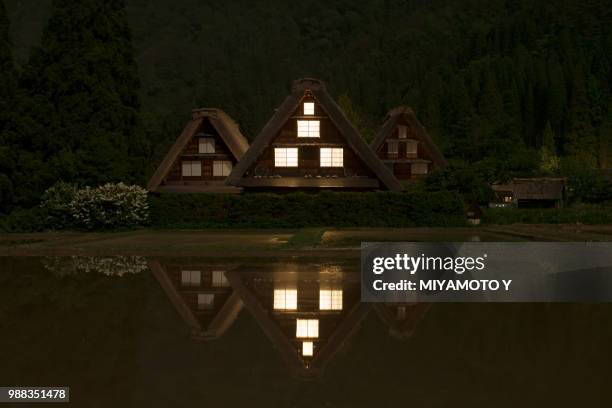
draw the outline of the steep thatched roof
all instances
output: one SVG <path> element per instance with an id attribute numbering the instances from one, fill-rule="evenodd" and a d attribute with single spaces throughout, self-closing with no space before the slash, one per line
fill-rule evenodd
<path id="1" fill-rule="evenodd" d="M 297 108 L 305 93 L 308 89 L 320 105 L 345 139 L 348 145 L 363 162 L 377 177 L 386 188 L 393 191 L 401 191 L 402 187 L 399 182 L 384 164 L 377 157 L 343 113 L 341 109 L 327 92 L 324 82 L 311 78 L 306 78 L 294 81 L 291 92 L 276 111 L 260 132 L 245 155 L 235 167 L 230 175 L 226 180 L 226 184 L 241 186 L 245 184 L 243 177 L 247 170 L 258 160 L 286 122 Z M 342 187 L 342 182 L 337 184 Z"/>
<path id="2" fill-rule="evenodd" d="M 149 181 L 147 187 L 148 191 L 156 191 L 159 186 L 170 170 L 182 151 L 200 128 L 203 121 L 208 120 L 228 147 L 233 156 L 238 160 L 241 158 L 248 149 L 249 145 L 247 140 L 242 134 L 237 123 L 221 109 L 213 108 L 194 109 L 192 119 L 188 122 L 181 134 L 171 148 Z"/>
<path id="3" fill-rule="evenodd" d="M 418 120 L 413 110 L 409 107 L 402 106 L 391 109 L 388 113 L 383 124 L 379 129 L 376 136 L 369 146 L 376 152 L 380 148 L 387 138 L 391 136 L 399 120 L 403 118 L 412 125 L 416 132 L 416 137 L 422 142 L 423 146 L 429 157 L 431 157 L 434 164 L 439 167 L 443 167 L 447 165 L 447 161 L 432 139 Z"/>

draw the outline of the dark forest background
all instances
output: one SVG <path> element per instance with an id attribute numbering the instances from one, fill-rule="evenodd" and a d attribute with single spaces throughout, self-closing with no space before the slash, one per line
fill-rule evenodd
<path id="1" fill-rule="evenodd" d="M 600 0 L 464 0 L 377 0 L 365 2 L 342 0 L 289 2 L 277 0 L 263 2 L 182 0 L 5 0 L 0 9 L 0 143 L 0 212 L 36 204 L 44 190 L 58 180 L 90 185 L 119 180 L 143 184 L 155 168 L 195 107 L 221 107 L 240 123 L 243 132 L 251 141 L 287 93 L 292 79 L 314 75 L 326 81 L 332 93 L 367 140 L 371 138 L 389 108 L 402 104 L 411 106 L 453 164 L 444 175 L 433 175 L 429 184 L 462 190 L 470 185 L 504 180 L 511 176 L 564 175 L 574 178 L 577 191 L 585 184 L 583 199 L 594 201 L 609 198 L 598 175 L 612 167 L 612 3 Z"/>

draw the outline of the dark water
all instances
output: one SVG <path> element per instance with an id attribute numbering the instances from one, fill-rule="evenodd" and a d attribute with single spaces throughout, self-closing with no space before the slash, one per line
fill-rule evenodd
<path id="1" fill-rule="evenodd" d="M 397 406 L 436 407 L 609 406 L 612 402 L 612 304 L 502 304 L 368 305 L 359 303 L 358 261 L 335 263 L 318 259 L 268 260 L 145 259 L 140 257 L 0 258 L 0 386 L 71 386 L 71 405 L 98 407 L 127 406 L 165 407 L 201 406 L 324 407 Z"/>

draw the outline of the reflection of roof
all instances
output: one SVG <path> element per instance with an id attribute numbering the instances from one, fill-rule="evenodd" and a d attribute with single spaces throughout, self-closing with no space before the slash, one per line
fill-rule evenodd
<path id="1" fill-rule="evenodd" d="M 195 339 L 209 340 L 221 337 L 225 332 L 232 325 L 242 308 L 242 302 L 236 293 L 229 289 L 229 293 L 225 301 L 215 310 L 213 310 L 207 319 L 203 319 L 185 300 L 173 282 L 167 270 L 157 260 L 148 261 L 149 268 L 175 308 L 177 312 L 191 329 L 192 335 Z"/>
<path id="2" fill-rule="evenodd" d="M 192 118 L 187 124 L 181 134 L 174 143 L 157 169 L 149 181 L 147 187 L 148 191 L 155 191 L 171 169 L 175 161 L 189 142 L 200 128 L 205 118 L 213 126 L 236 160 L 239 160 L 247 150 L 249 146 L 247 141 L 240 131 L 238 124 L 228 115 L 220 109 L 213 108 L 194 109 Z"/>
<path id="3" fill-rule="evenodd" d="M 233 287 L 239 295 L 245 306 L 249 310 L 264 332 L 278 350 L 294 375 L 301 377 L 311 378 L 320 375 L 326 365 L 350 336 L 354 333 L 369 310 L 371 305 L 359 302 L 359 274 L 344 274 L 354 288 L 355 296 L 349 302 L 345 292 L 345 304 L 342 311 L 307 311 L 301 310 L 273 311 L 272 306 L 264 300 L 258 290 L 269 288 L 265 283 L 287 282 L 292 280 L 299 285 L 316 282 L 314 272 L 302 272 L 292 273 L 275 271 L 269 272 L 261 272 L 239 271 L 234 270 L 227 273 L 227 277 Z M 296 318 L 319 319 L 319 336 L 313 340 L 317 343 L 312 357 L 304 358 L 296 347 L 295 326 L 286 324 Z M 303 299 L 309 304 L 315 299 Z"/>
<path id="4" fill-rule="evenodd" d="M 310 91 L 312 95 L 325 111 L 347 143 L 361 160 L 367 168 L 371 170 L 386 188 L 395 191 L 402 191 L 401 185 L 386 166 L 381 162 L 347 118 L 340 108 L 327 92 L 324 82 L 309 78 L 294 81 L 291 92 L 272 116 L 255 139 L 242 159 L 237 164 L 226 180 L 226 185 L 246 186 L 244 175 L 257 161 L 266 150 L 281 128 L 289 119 L 298 106 L 306 91 Z M 251 186 L 266 182 L 266 179 L 256 179 L 249 181 Z M 276 180 L 274 187 L 278 187 L 286 178 Z M 345 182 L 336 182 L 335 187 L 352 187 L 340 184 Z M 322 181 L 320 178 L 315 181 Z M 267 183 L 262 186 L 269 186 Z"/>
<path id="5" fill-rule="evenodd" d="M 423 318 L 431 306 L 431 304 L 427 303 L 401 304 L 403 303 L 380 303 L 375 306 L 377 314 L 383 323 L 388 326 L 390 335 L 399 339 L 408 339 L 413 335 L 419 323 Z M 404 307 L 404 314 L 399 318 L 397 314 L 397 309 Z"/>
<path id="6" fill-rule="evenodd" d="M 511 183 L 503 184 L 493 184 L 492 189 L 497 192 L 512 192 L 515 199 L 562 199 L 566 185 L 566 178 L 514 178 Z"/>

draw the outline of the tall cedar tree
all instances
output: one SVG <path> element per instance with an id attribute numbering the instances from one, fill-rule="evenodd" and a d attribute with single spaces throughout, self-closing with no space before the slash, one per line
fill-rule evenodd
<path id="1" fill-rule="evenodd" d="M 13 191 L 13 184 L 11 180 L 15 169 L 14 155 L 10 146 L 7 135 L 8 129 L 8 124 L 14 103 L 15 91 L 15 83 L 17 77 L 13 60 L 12 45 L 9 34 L 9 21 L 4 3 L 0 0 L 0 213 L 8 211 L 12 203 Z"/>
<path id="2" fill-rule="evenodd" d="M 31 167 L 33 177 L 39 177 L 30 187 L 33 196 L 37 196 L 43 188 L 59 180 L 91 185 L 112 181 L 124 181 L 141 182 L 144 165 L 141 161 L 143 149 L 138 117 L 140 104 L 138 94 L 140 86 L 137 68 L 133 55 L 130 31 L 128 27 L 124 2 L 120 0 L 54 0 L 51 17 L 44 31 L 41 46 L 33 50 L 29 61 L 22 73 L 20 84 L 26 95 L 22 104 L 23 124 L 17 130 L 19 145 L 31 154 L 22 163 L 24 168 Z"/>

